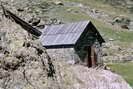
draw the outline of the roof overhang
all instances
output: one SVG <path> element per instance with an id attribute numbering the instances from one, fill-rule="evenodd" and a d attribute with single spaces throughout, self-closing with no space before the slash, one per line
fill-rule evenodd
<path id="1" fill-rule="evenodd" d="M 43 46 L 47 49 L 54 49 L 67 48 L 74 48 L 75 45 L 73 44 L 65 44 L 63 45 L 45 45 Z"/>

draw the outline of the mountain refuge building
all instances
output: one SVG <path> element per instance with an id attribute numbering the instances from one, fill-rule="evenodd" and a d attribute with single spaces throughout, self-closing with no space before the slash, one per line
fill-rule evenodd
<path id="1" fill-rule="evenodd" d="M 101 63 L 101 49 L 102 43 L 106 42 L 104 40 L 96 28 L 92 23 L 91 21 L 79 21 L 81 22 L 66 23 L 68 24 L 51 25 L 47 26 L 43 29 L 42 36 L 41 34 L 40 39 L 43 45 L 47 50 L 48 53 L 50 57 L 56 60 L 57 59 L 62 59 L 78 61 L 80 60 L 82 62 L 87 63 L 85 64 L 89 67 L 95 66 Z"/>

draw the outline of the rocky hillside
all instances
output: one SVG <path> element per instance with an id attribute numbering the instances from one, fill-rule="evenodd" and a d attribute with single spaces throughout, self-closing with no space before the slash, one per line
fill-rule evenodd
<path id="1" fill-rule="evenodd" d="M 101 67 L 93 69 L 92 68 L 88 69 L 87 67 L 79 65 L 72 65 L 68 64 L 65 60 L 62 59 L 62 61 L 54 60 L 53 60 L 50 62 L 49 63 L 50 60 L 46 53 L 44 48 L 41 45 L 39 41 L 35 40 L 33 41 L 29 41 L 27 42 L 15 52 L 7 53 L 3 55 L 0 56 L 0 89 L 132 89 L 121 77 L 107 70 L 103 70 Z"/>
<path id="2" fill-rule="evenodd" d="M 130 12 L 133 12 L 133 0 L 105 0 L 105 2 L 110 3 L 112 5 L 117 6 L 115 7 L 119 6 L 117 7 L 122 6 L 126 6 L 123 8 L 127 8 Z"/>
<path id="3" fill-rule="evenodd" d="M 0 32 L 0 85 L 0 89 L 132 89 L 119 75 L 115 74 L 108 70 L 104 70 L 102 67 L 89 69 L 87 67 L 77 64 L 73 65 L 69 64 L 63 59 L 61 61 L 50 59 L 45 50 L 40 43 L 40 41 L 27 34 L 22 28 L 13 22 L 5 18 L 2 11 L 0 6 L 0 27 L 1 25 Z M 125 32 L 120 34 L 119 33 L 119 29 L 115 30 L 116 33 L 118 30 L 118 33 L 114 35 L 110 34 L 113 33 L 112 26 L 114 20 L 113 17 L 115 16 L 107 12 L 98 8 L 86 5 L 83 3 L 69 0 L 67 1 L 63 0 L 59 1 L 51 0 L 50 1 L 46 0 L 2 0 L 4 6 L 17 15 L 38 29 L 45 27 L 44 23 L 45 24 L 58 24 L 82 20 L 92 20 L 97 26 L 102 31 L 100 31 L 107 41 L 107 43 L 104 47 L 104 59 L 107 60 L 109 56 L 114 56 L 116 51 L 121 50 L 119 54 L 121 54 L 123 51 L 129 53 L 125 56 L 131 55 L 133 54 L 123 48 L 131 47 L 127 46 L 122 47 L 118 41 L 125 41 L 125 45 L 128 42 L 132 42 L 132 37 L 128 41 L 126 38 L 132 36 L 132 30 L 130 26 L 131 22 L 125 25 L 129 28 L 121 29 L 122 24 L 123 26 L 123 19 L 121 24 L 117 23 L 117 19 L 115 19 L 116 23 L 115 26 L 119 28 L 120 27 L 120 31 Z M 107 23 L 107 27 L 105 26 L 103 22 Z M 124 17 L 124 21 L 128 19 Z M 112 47 L 116 50 L 112 51 Z M 126 39 L 123 40 L 123 35 Z M 107 50 L 111 50 L 112 52 L 110 52 Z"/>

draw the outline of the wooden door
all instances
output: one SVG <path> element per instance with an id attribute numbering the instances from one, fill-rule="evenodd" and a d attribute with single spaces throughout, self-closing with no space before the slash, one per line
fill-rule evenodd
<path id="1" fill-rule="evenodd" d="M 88 55 L 87 60 L 87 66 L 90 67 L 98 65 L 97 64 L 97 57 L 95 49 L 95 48 L 94 44 L 93 46 L 89 46 L 87 50 L 87 57 Z"/>
<path id="2" fill-rule="evenodd" d="M 92 66 L 94 66 L 94 68 L 97 64 L 97 59 L 96 48 L 94 44 L 92 47 L 91 45 L 91 54 Z"/>

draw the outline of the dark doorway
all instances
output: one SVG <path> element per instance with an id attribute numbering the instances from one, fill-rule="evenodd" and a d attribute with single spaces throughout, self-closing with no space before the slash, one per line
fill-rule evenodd
<path id="1" fill-rule="evenodd" d="M 92 63 L 91 56 L 91 46 L 89 46 L 87 50 L 87 54 L 88 52 L 87 57 L 87 65 L 88 67 L 92 67 Z"/>
<path id="2" fill-rule="evenodd" d="M 95 48 L 94 44 L 93 46 L 88 46 L 87 49 L 87 66 L 90 67 L 98 65 L 97 64 L 97 57 L 95 49 Z"/>

